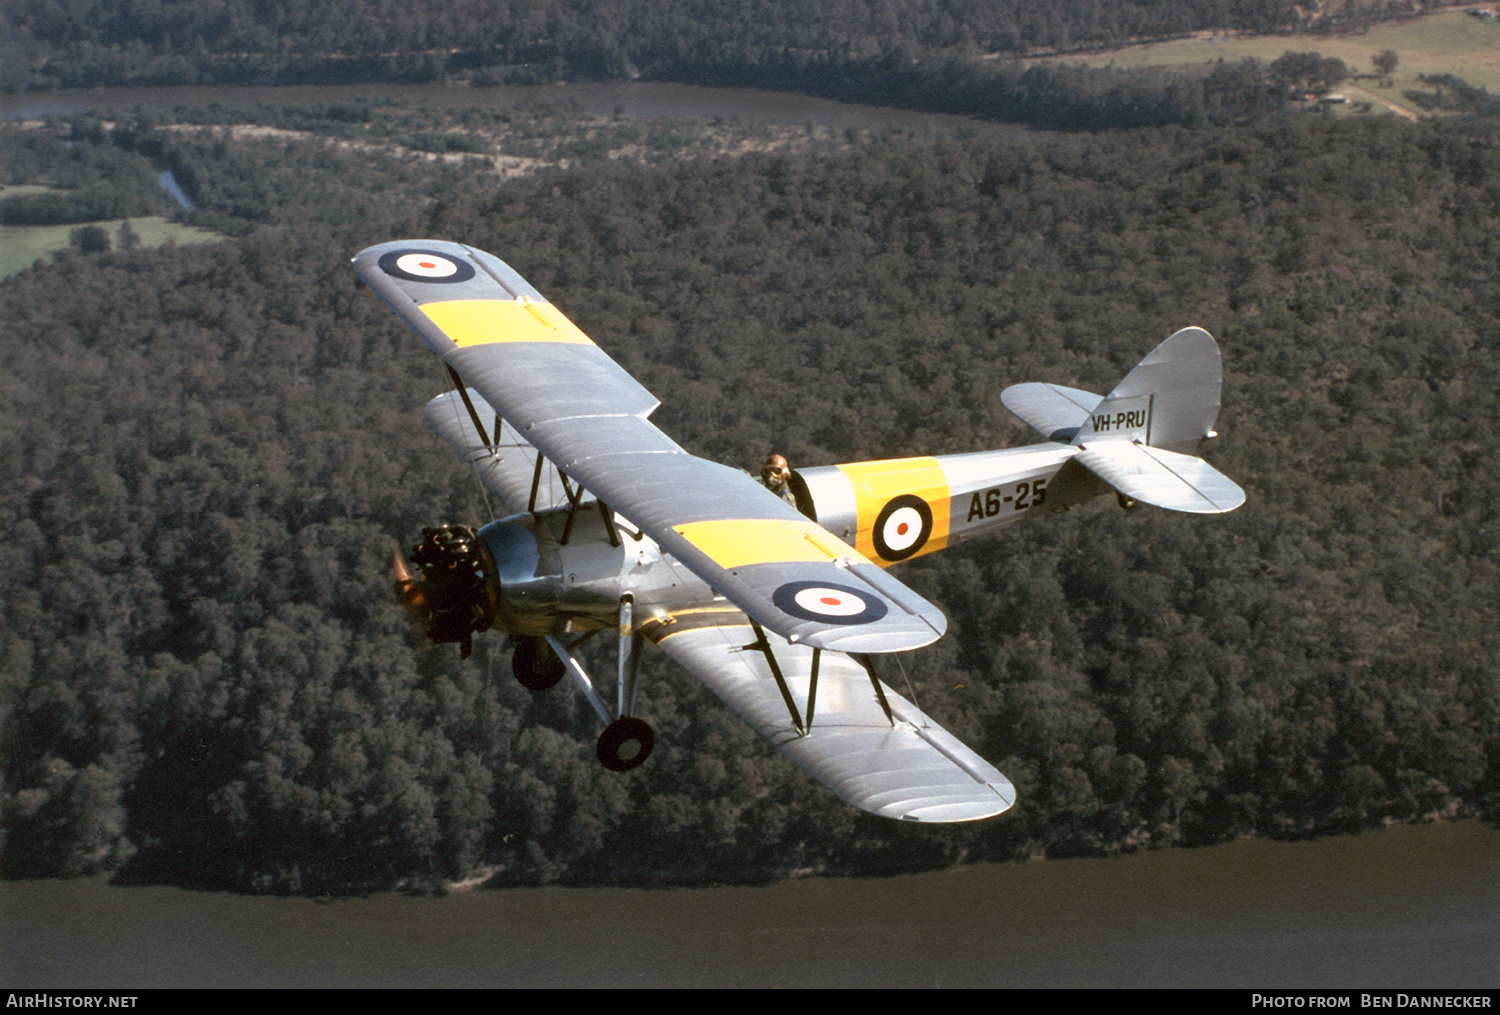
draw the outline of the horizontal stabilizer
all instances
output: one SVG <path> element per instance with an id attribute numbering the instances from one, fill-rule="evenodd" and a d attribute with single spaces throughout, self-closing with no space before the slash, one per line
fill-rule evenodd
<path id="1" fill-rule="evenodd" d="M 1074 459 L 1122 494 L 1137 501 L 1167 509 L 1193 513 L 1224 513 L 1239 507 L 1246 499 L 1244 491 L 1233 481 L 1200 458 L 1126 441 L 1097 441 L 1083 446 Z"/>
<path id="2" fill-rule="evenodd" d="M 1034 382 L 1010 386 L 1001 393 L 1001 400 L 1006 408 L 1048 440 L 1070 442 L 1079 429 L 1087 422 L 1092 412 L 1103 400 L 1103 396 L 1077 389 L 1046 383 Z"/>

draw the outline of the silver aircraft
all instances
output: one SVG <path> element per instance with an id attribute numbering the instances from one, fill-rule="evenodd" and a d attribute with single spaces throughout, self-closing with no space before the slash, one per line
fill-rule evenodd
<path id="1" fill-rule="evenodd" d="M 808 468 L 790 475 L 795 507 L 742 471 L 690 455 L 647 420 L 659 402 L 506 264 L 484 252 L 449 241 L 407 240 L 373 246 L 354 257 L 355 271 L 444 359 L 456 388 L 427 404 L 425 418 L 504 502 L 509 514 L 478 529 L 450 524 L 426 529 L 409 565 L 398 560 L 398 591 L 435 641 L 458 643 L 467 657 L 474 634 L 494 628 L 511 636 L 516 679 L 539 691 L 570 675 L 605 724 L 596 751 L 606 768 L 625 771 L 642 763 L 653 748 L 654 733 L 633 709 L 641 651 L 648 640 L 696 675 L 766 738 L 853 807 L 892 818 L 949 823 L 990 817 L 1012 806 L 1016 791 L 1002 774 L 876 677 L 874 655 L 914 649 L 937 640 L 947 628 L 945 615 L 885 569 L 1028 517 L 1058 512 L 1100 494 L 1185 512 L 1222 514 L 1242 504 L 1244 491 L 1196 454 L 1213 432 L 1222 388 L 1219 349 L 1207 331 L 1188 327 L 1167 338 L 1105 396 L 1041 382 L 1006 388 L 1001 401 L 1045 439 L 1025 448 Z M 589 678 L 576 653 L 583 640 L 610 630 L 618 636 L 618 672 L 613 695 Z"/>

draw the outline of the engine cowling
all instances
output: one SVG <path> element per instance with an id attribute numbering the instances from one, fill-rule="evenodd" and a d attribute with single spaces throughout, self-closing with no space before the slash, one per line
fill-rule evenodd
<path id="1" fill-rule="evenodd" d="M 471 653 L 473 635 L 494 628 L 518 635 L 548 634 L 555 626 L 560 593 L 556 567 L 544 567 L 536 533 L 529 526 L 509 521 L 495 521 L 478 530 L 464 525 L 447 524 L 423 528 L 423 540 L 411 548 L 410 563 L 398 556 L 394 569 L 396 594 L 423 625 L 426 635 L 436 643 L 458 643 L 464 659 Z"/>

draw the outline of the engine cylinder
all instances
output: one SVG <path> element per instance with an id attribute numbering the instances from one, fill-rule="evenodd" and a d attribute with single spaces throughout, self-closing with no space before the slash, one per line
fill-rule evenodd
<path id="1" fill-rule="evenodd" d="M 396 588 L 403 601 L 424 623 L 428 637 L 436 643 L 460 643 L 462 656 L 466 658 L 471 650 L 473 634 L 488 629 L 496 619 L 500 593 L 494 558 L 488 546 L 471 526 L 441 525 L 423 528 L 423 541 L 412 548 L 411 559 L 417 570 L 415 574 L 398 561 Z"/>

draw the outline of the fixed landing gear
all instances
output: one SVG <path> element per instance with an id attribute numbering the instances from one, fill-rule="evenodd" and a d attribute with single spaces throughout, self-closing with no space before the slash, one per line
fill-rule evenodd
<path id="1" fill-rule="evenodd" d="M 518 637 L 515 642 L 511 665 L 514 676 L 523 687 L 535 691 L 547 690 L 557 684 L 566 673 L 565 665 L 542 637 Z"/>
<path id="2" fill-rule="evenodd" d="M 623 772 L 636 768 L 648 758 L 654 746 L 654 732 L 648 723 L 632 715 L 643 637 L 633 623 L 633 599 L 627 595 L 620 601 L 618 619 L 619 643 L 619 668 L 615 702 L 608 704 L 581 665 L 574 650 L 598 630 L 591 631 L 571 642 L 563 642 L 558 634 L 541 638 L 516 638 L 512 666 L 518 681 L 528 688 L 539 690 L 552 686 L 565 672 L 570 676 L 606 727 L 598 739 L 596 749 L 598 760 L 609 770 Z"/>
<path id="3" fill-rule="evenodd" d="M 1137 505 L 1137 501 L 1133 498 L 1129 497 L 1123 493 L 1117 493 L 1117 502 L 1120 508 L 1124 510 L 1129 510 L 1134 509 Z"/>
<path id="4" fill-rule="evenodd" d="M 608 725 L 600 736 L 597 743 L 597 756 L 603 766 L 613 771 L 623 772 L 637 767 L 648 758 L 654 746 L 654 732 L 649 724 L 636 717 L 628 716 L 617 719 Z"/>

